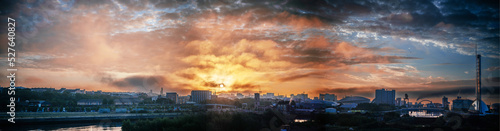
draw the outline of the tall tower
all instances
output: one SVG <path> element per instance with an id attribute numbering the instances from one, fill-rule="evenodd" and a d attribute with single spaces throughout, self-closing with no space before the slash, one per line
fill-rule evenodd
<path id="1" fill-rule="evenodd" d="M 163 95 L 163 87 L 161 87 L 160 97 L 161 96 Z"/>
<path id="2" fill-rule="evenodd" d="M 481 55 L 476 55 L 476 95 L 477 99 L 476 97 L 477 102 L 476 105 L 477 103 L 479 113 L 483 113 L 481 107 L 482 106 L 481 103 Z"/>

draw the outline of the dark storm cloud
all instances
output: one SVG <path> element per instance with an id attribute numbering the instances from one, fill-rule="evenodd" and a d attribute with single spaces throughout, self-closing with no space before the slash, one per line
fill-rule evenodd
<path id="1" fill-rule="evenodd" d="M 411 91 L 407 92 L 403 91 L 402 93 L 408 93 L 409 95 L 418 96 L 417 100 L 428 98 L 433 98 L 447 96 L 468 96 L 475 95 L 475 87 L 471 86 L 467 86 L 469 87 L 458 87 L 442 89 L 433 90 L 417 91 Z M 484 86 L 486 87 L 482 87 L 482 96 L 496 96 L 497 99 L 499 95 L 500 86 Z"/>
<path id="2" fill-rule="evenodd" d="M 432 82 L 425 85 L 438 86 L 471 86 L 475 85 L 475 80 L 457 80 L 455 81 L 442 81 Z"/>
<path id="3" fill-rule="evenodd" d="M 290 76 L 279 79 L 280 82 L 290 81 L 298 79 L 312 76 L 318 77 L 322 77 L 327 73 L 323 72 L 312 72 L 308 73 L 295 75 Z"/>
<path id="4" fill-rule="evenodd" d="M 181 73 L 176 75 L 178 75 L 178 76 L 191 80 L 195 79 L 197 77 L 196 74 L 188 73 Z"/>
<path id="5" fill-rule="evenodd" d="M 95 74 L 94 78 L 98 81 L 100 81 L 102 83 L 112 83 L 114 81 L 114 77 L 112 75 L 105 73 L 101 73 L 103 72 Z"/>
<path id="6" fill-rule="evenodd" d="M 311 48 L 307 48 L 309 49 L 296 50 L 293 52 L 297 55 L 301 57 L 293 57 L 292 62 L 301 63 L 313 62 L 316 63 L 325 63 L 330 61 L 334 59 L 342 59 L 340 58 L 342 57 L 331 54 L 331 51 L 327 49 Z"/>
<path id="7" fill-rule="evenodd" d="M 132 77 L 128 77 L 111 82 L 110 84 L 115 86 L 118 87 L 141 87 L 145 88 L 156 87 L 165 86 L 169 84 L 163 76 L 130 76 Z"/>
<path id="8" fill-rule="evenodd" d="M 354 94 L 366 97 L 371 97 L 375 96 L 373 94 L 374 90 L 379 89 L 382 87 L 369 86 L 365 86 L 367 87 L 359 87 L 341 88 L 319 88 L 313 91 L 313 93 L 322 94 L 328 93 L 331 94 L 335 94 L 338 96 L 340 96 L 340 94 Z"/>
<path id="9" fill-rule="evenodd" d="M 454 80 L 452 81 L 438 81 L 425 84 L 426 85 L 438 87 L 447 86 L 474 86 L 476 82 L 475 80 Z M 500 77 L 490 77 L 488 78 L 482 78 L 482 82 L 483 86 L 498 86 L 500 79 Z"/>
<path id="10" fill-rule="evenodd" d="M 260 49 L 251 48 L 231 54 L 238 56 L 248 53 L 255 55 L 255 59 L 264 62 L 281 61 L 291 62 L 295 67 L 316 69 L 333 68 L 358 64 L 387 64 L 400 63 L 404 60 L 421 59 L 410 56 L 397 56 L 406 51 L 387 50 L 378 46 L 362 46 L 370 43 L 377 38 L 361 38 L 354 34 L 372 32 L 385 37 L 409 41 L 410 37 L 423 44 L 434 43 L 435 47 L 443 49 L 453 49 L 463 55 L 471 55 L 473 47 L 470 43 L 479 43 L 481 51 L 487 56 L 498 57 L 498 1 L 445 1 L 411 0 L 407 1 L 387 0 L 278 0 L 274 1 L 262 0 L 194 0 L 106 1 L 94 0 L 82 1 L 35 1 L 7 2 L 8 7 L 0 9 L 0 15 L 9 14 L 20 18 L 19 39 L 31 39 L 31 41 L 21 41 L 20 51 L 30 57 L 21 57 L 23 61 L 19 63 L 20 67 L 55 70 L 73 69 L 77 71 L 98 72 L 104 70 L 130 73 L 155 67 L 164 72 L 154 72 L 160 74 L 174 74 L 175 78 L 182 77 L 181 81 L 191 80 L 189 84 L 168 83 L 178 81 L 169 79 L 167 83 L 165 76 L 133 76 L 120 79 L 104 74 L 96 75 L 96 81 L 112 85 L 124 89 L 133 89 L 127 87 L 158 87 L 172 84 L 184 90 L 200 88 L 193 83 L 208 87 L 218 87 L 220 82 L 207 80 L 190 73 L 205 73 L 213 69 L 230 70 L 226 67 L 215 67 L 213 63 L 220 64 L 220 61 L 207 64 L 192 64 L 197 62 L 204 63 L 206 59 L 195 60 L 189 63 L 178 60 L 191 56 L 199 55 L 204 52 L 211 57 L 228 59 L 233 57 L 222 57 L 233 50 L 217 51 L 225 47 L 231 47 L 240 40 L 265 40 L 281 43 L 275 52 L 271 53 L 274 47 Z M 298 74 L 290 73 L 277 81 L 289 81 L 307 77 L 321 77 L 321 73 L 308 73 Z M 237 61 L 235 65 L 251 68 L 248 72 L 260 72 L 265 64 L 246 65 L 247 61 Z M 324 43 L 303 41 L 323 34 L 329 41 Z M 233 83 L 235 88 L 248 89 L 259 86 L 245 83 Z M 206 45 L 203 41 L 217 43 L 218 48 L 200 49 Z M 181 73 L 177 74 L 172 72 L 187 69 L 199 69 L 198 72 Z M 186 47 L 190 42 L 202 42 L 196 46 Z M 427 86 L 446 85 L 435 81 Z M 389 70 L 401 72 L 405 70 L 396 67 Z M 344 89 L 362 93 L 373 92 L 348 89 Z M 336 36 L 335 33 L 344 33 L 350 36 Z M 0 53 L 4 53 L 6 46 L 2 46 Z M 287 71 L 285 67 L 278 67 L 280 71 Z M 451 85 L 462 85 L 460 80 Z M 250 42 L 242 45 L 251 45 L 259 42 Z M 1 26 L 0 31 L 6 31 L 5 26 Z M 235 67 L 234 71 L 242 71 Z"/>
<path id="11" fill-rule="evenodd" d="M 401 63 L 400 59 L 401 60 L 410 59 L 419 59 L 421 58 L 389 55 L 380 55 L 376 53 L 391 51 L 400 52 L 402 51 L 390 48 L 370 47 L 360 47 L 345 43 L 341 42 L 332 42 L 328 39 L 322 37 L 318 38 L 311 38 L 307 40 L 303 41 L 296 41 L 291 45 L 296 44 L 293 49 L 291 55 L 283 57 L 285 59 L 294 63 L 315 63 L 311 66 L 315 66 L 318 64 L 323 64 L 335 67 L 339 66 L 359 64 L 372 63 Z"/>
<path id="12" fill-rule="evenodd" d="M 28 3 L 22 6 L 31 6 L 34 8 L 41 6 L 52 5 L 52 10 L 64 11 L 68 8 L 71 9 L 86 6 L 111 6 L 118 9 L 125 8 L 132 11 L 139 11 L 146 10 L 151 5 L 158 9 L 167 8 L 175 9 L 174 13 L 167 13 L 161 16 L 164 17 L 187 20 L 185 26 L 192 23 L 190 16 L 202 16 L 211 12 L 216 12 L 222 15 L 231 15 L 236 16 L 244 14 L 252 11 L 253 16 L 247 26 L 274 18 L 278 14 L 285 11 L 303 17 L 310 18 L 314 17 L 320 19 L 324 22 L 334 25 L 353 22 L 360 19 L 353 19 L 349 17 L 384 16 L 375 20 L 361 20 L 361 22 L 369 24 L 355 25 L 348 28 L 364 30 L 368 29 L 384 34 L 392 35 L 396 34 L 406 37 L 427 38 L 431 37 L 426 34 L 436 32 L 435 29 L 425 29 L 436 25 L 441 22 L 453 25 L 458 28 L 469 28 L 478 29 L 482 31 L 493 30 L 498 30 L 498 1 L 441 1 L 437 0 L 433 1 L 424 0 L 418 1 L 372 0 L 351 1 L 347 0 L 334 1 L 328 0 L 290 0 L 268 1 L 244 1 L 228 0 L 224 1 L 216 0 L 192 1 L 184 0 L 171 0 L 167 1 L 159 0 L 152 0 L 150 1 L 119 1 L 115 2 L 107 1 L 79 1 L 62 3 L 37 1 Z M 52 20 L 51 13 L 47 12 L 34 10 L 28 12 L 34 12 L 28 14 L 22 13 L 23 18 L 28 18 L 26 22 L 21 29 L 29 32 L 37 29 L 37 24 Z M 464 33 L 451 31 L 447 31 L 444 35 L 455 36 L 459 36 Z M 458 44 L 464 43 L 463 39 L 449 39 Z M 498 31 L 487 34 L 493 37 L 498 37 Z M 496 43 L 499 41 L 482 41 L 485 43 Z M 15 5 L 15 2 L 8 2 L 4 5 Z M 5 8 L 3 12 L 14 9 Z M 317 61 L 322 61 L 322 59 L 313 59 Z M 403 32 L 414 32 L 407 34 Z"/>
<path id="13" fill-rule="evenodd" d="M 318 89 L 313 92 L 316 93 L 340 93 L 338 94 L 343 93 L 352 93 L 357 92 L 361 89 L 357 88 L 321 88 L 323 89 Z"/>
<path id="14" fill-rule="evenodd" d="M 403 63 L 399 60 L 410 59 L 420 59 L 422 58 L 412 57 L 394 56 L 375 56 L 371 57 L 365 57 L 352 59 L 344 62 L 350 65 L 354 64 L 371 63 Z"/>
<path id="15" fill-rule="evenodd" d="M 21 1 L 15 1 L 3 0 L 1 1 L 0 2 L 0 16 L 4 16 L 4 15 L 12 13 L 16 8 L 18 3 L 21 3 Z M 3 23 L 5 23 L 5 21 L 0 22 Z M 6 30 L 1 30 L 4 31 Z"/>
<path id="16" fill-rule="evenodd" d="M 234 84 L 230 87 L 233 89 L 244 89 L 251 90 L 257 88 L 261 87 L 259 86 L 261 85 L 257 85 L 249 83 L 241 84 L 237 83 L 235 84 Z"/>
<path id="17" fill-rule="evenodd" d="M 419 96 L 416 98 L 420 99 L 447 96 L 465 95 L 463 96 L 471 95 L 475 95 L 475 80 L 456 80 L 454 81 L 445 81 L 433 82 L 426 84 L 434 88 L 432 89 L 425 90 L 419 91 L 409 91 L 407 92 L 403 91 L 403 93 L 407 93 L 415 96 Z M 497 99 L 499 95 L 500 85 L 499 87 L 500 77 L 490 77 L 488 78 L 483 78 L 482 81 L 482 88 L 481 88 L 483 97 L 484 96 L 497 96 Z M 451 88 L 444 88 L 446 87 L 453 87 Z"/>
<path id="18" fill-rule="evenodd" d="M 148 91 L 152 90 L 155 92 L 160 90 L 160 88 L 162 88 L 167 92 L 174 91 L 178 93 L 186 94 L 190 92 L 192 87 L 192 86 L 188 84 L 184 84 L 172 83 L 165 78 L 164 76 L 154 75 L 136 75 L 138 76 L 133 76 L 127 77 L 122 79 L 114 80 L 109 83 L 107 83 L 116 87 L 122 91 L 133 91 L 150 92 Z M 110 81 L 106 78 L 102 79 L 107 82 L 109 82 Z"/>
<path id="19" fill-rule="evenodd" d="M 203 84 L 203 86 L 208 87 L 219 87 L 220 85 L 220 83 L 217 83 L 213 81 L 205 81 Z"/>
<path id="20" fill-rule="evenodd" d="M 404 38 L 409 38 L 439 40 L 431 42 L 445 49 L 449 48 L 454 49 L 459 53 L 465 55 L 469 55 L 473 52 L 472 47 L 466 46 L 471 43 L 478 43 L 481 52 L 485 54 L 490 54 L 484 56 L 491 57 L 498 56 L 500 52 L 496 51 L 499 47 L 493 48 L 486 46 L 482 46 L 490 44 L 498 45 L 498 40 L 474 40 L 486 38 L 486 39 L 498 37 L 499 24 L 498 20 L 499 12 L 498 1 L 452 1 L 440 0 L 398 1 L 394 0 L 356 1 L 302 0 L 292 0 L 288 1 L 278 2 L 272 6 L 276 11 L 283 10 L 302 16 L 315 16 L 333 25 L 337 25 L 350 24 L 342 28 L 353 29 L 359 31 L 370 31 L 385 35 L 398 36 Z M 323 59 L 310 59 L 316 61 L 323 61 Z M 438 37 L 434 34 L 439 34 L 444 37 Z M 446 41 L 441 43 L 435 43 L 440 41 Z M 449 46 L 452 42 L 455 46 Z"/>

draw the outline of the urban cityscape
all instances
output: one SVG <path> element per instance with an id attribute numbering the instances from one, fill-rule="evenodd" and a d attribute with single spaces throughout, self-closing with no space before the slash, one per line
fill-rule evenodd
<path id="1" fill-rule="evenodd" d="M 0 131 L 37 130 L 186 131 L 325 131 L 348 130 L 430 130 L 435 131 L 450 130 L 467 131 L 500 130 L 500 0 L 471 1 L 432 0 L 235 0 L 37 0 L 0 1 L 0 44 L 0 76 Z"/>
<path id="2" fill-rule="evenodd" d="M 374 90 L 375 98 L 372 100 L 362 96 L 345 96 L 338 99 L 337 95 L 327 93 L 316 96 L 310 96 L 304 93 L 285 95 L 261 92 L 245 95 L 241 93 L 217 93 L 209 90 L 192 90 L 189 95 L 181 96 L 175 92 L 164 92 L 162 87 L 160 92 L 118 92 L 88 91 L 84 89 L 48 88 L 34 88 L 16 87 L 17 92 L 22 94 L 17 97 L 16 106 L 17 119 L 18 123 L 33 123 L 74 122 L 79 123 L 84 122 L 105 120 L 109 122 L 97 130 L 108 129 L 115 130 L 117 125 L 122 125 L 122 130 L 138 130 L 146 127 L 130 126 L 130 120 L 140 121 L 141 119 L 162 118 L 171 118 L 207 112 L 236 114 L 241 113 L 252 113 L 264 115 L 269 112 L 273 113 L 272 117 L 279 117 L 276 121 L 282 125 L 250 125 L 265 129 L 300 130 L 344 130 L 376 128 L 385 129 L 420 129 L 425 130 L 429 129 L 476 130 L 488 130 L 497 128 L 500 103 L 488 105 L 481 101 L 481 107 L 477 107 L 477 101 L 462 98 L 458 96 L 450 102 L 446 96 L 442 96 L 442 101 L 436 102 L 425 99 L 410 100 L 407 93 L 404 98 L 396 98 L 397 90 L 383 89 Z M 319 115 L 343 115 L 347 117 L 357 117 L 362 116 L 367 121 L 371 120 L 375 123 L 368 124 L 360 123 L 359 121 L 339 123 L 325 127 L 316 127 L 309 124 L 321 119 Z M 465 123 L 480 123 L 484 126 L 461 125 Z M 488 119 L 477 122 L 475 117 L 487 117 Z M 1 88 L 0 93 L 5 94 L 9 88 Z M 38 127 L 34 126 L 30 128 L 15 128 L 17 129 L 30 130 Z M 177 128 L 174 130 L 191 130 L 191 128 Z M 218 130 L 234 129 L 236 128 L 214 128 Z M 436 125 L 435 122 L 446 122 L 441 125 Z M 395 120 L 401 120 L 406 122 L 390 122 Z M 252 128 L 244 127 L 239 129 Z M 66 100 L 56 100 L 62 98 Z M 405 124 L 415 124 L 411 126 Z"/>

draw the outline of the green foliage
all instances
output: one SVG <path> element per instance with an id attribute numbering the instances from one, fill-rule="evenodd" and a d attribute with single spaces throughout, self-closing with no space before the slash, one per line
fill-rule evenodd
<path id="1" fill-rule="evenodd" d="M 207 113 L 198 113 L 200 114 L 182 116 L 174 118 L 158 118 L 151 120 L 139 120 L 134 123 L 130 122 L 129 120 L 123 121 L 122 130 L 127 131 L 140 131 L 163 130 L 169 131 L 188 130 L 202 130 L 229 131 L 233 130 L 244 131 L 253 131 L 261 129 L 261 120 L 260 116 L 255 114 L 249 113 L 236 113 L 232 114 L 228 113 L 214 113 L 211 112 Z"/>
<path id="2" fill-rule="evenodd" d="M 395 110 L 396 108 L 395 106 L 386 104 L 382 104 L 368 103 L 360 103 L 356 108 L 357 110 L 361 110 L 376 111 L 382 111 Z"/>
<path id="3" fill-rule="evenodd" d="M 393 120 L 396 119 L 400 118 L 400 114 L 396 112 L 387 112 L 389 113 L 385 113 L 383 117 L 385 121 Z"/>
<path id="4" fill-rule="evenodd" d="M 359 114 L 320 114 L 316 116 L 316 121 L 317 121 L 319 125 L 327 125 L 325 124 L 344 126 L 362 126 L 367 124 L 376 122 L 376 120 L 372 118 Z"/>
<path id="5" fill-rule="evenodd" d="M 51 107 L 66 107 L 67 112 L 68 111 L 80 111 L 76 109 L 71 108 L 77 106 L 77 101 L 83 99 L 103 99 L 103 105 L 112 105 L 114 102 L 115 97 L 103 94 L 72 94 L 68 92 L 61 93 L 56 91 L 33 92 L 28 89 L 16 89 L 16 98 L 23 102 L 27 100 L 44 100 L 50 103 L 51 103 Z M 3 91 L 1 95 L 0 94 L 1 101 L 0 99 L 0 104 L 4 105 L 8 104 L 7 102 L 9 95 L 6 95 L 6 91 Z M 35 111 L 38 109 L 31 107 L 25 107 L 16 101 L 16 107 L 20 109 L 25 109 L 29 111 Z M 3 110 L 8 108 L 0 108 L 0 110 Z"/>
<path id="6" fill-rule="evenodd" d="M 175 104 L 175 101 L 171 100 L 172 99 L 162 98 L 158 98 L 156 101 L 157 104 Z"/>

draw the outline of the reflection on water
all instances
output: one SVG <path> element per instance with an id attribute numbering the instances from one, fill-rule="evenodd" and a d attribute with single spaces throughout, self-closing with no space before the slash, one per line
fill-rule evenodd
<path id="1" fill-rule="evenodd" d="M 92 125 L 90 126 L 73 127 L 65 128 L 55 129 L 55 131 L 64 131 L 68 130 L 77 131 L 100 131 L 104 130 L 113 131 L 121 131 L 121 127 L 104 127 L 96 125 Z"/>
<path id="2" fill-rule="evenodd" d="M 295 119 L 294 122 L 299 123 L 308 122 L 310 120 L 306 119 Z"/>
<path id="3" fill-rule="evenodd" d="M 114 122 L 110 123 L 92 123 L 72 124 L 54 124 L 34 125 L 24 125 L 21 127 L 17 126 L 15 130 L 25 130 L 36 131 L 47 130 L 64 131 L 69 130 L 74 131 L 100 131 L 104 130 L 109 131 L 121 131 L 121 122 Z"/>
<path id="4" fill-rule="evenodd" d="M 410 117 L 430 118 L 437 118 L 444 115 L 443 114 L 442 112 L 429 112 L 426 110 L 421 110 L 419 111 L 409 111 L 408 114 Z"/>

